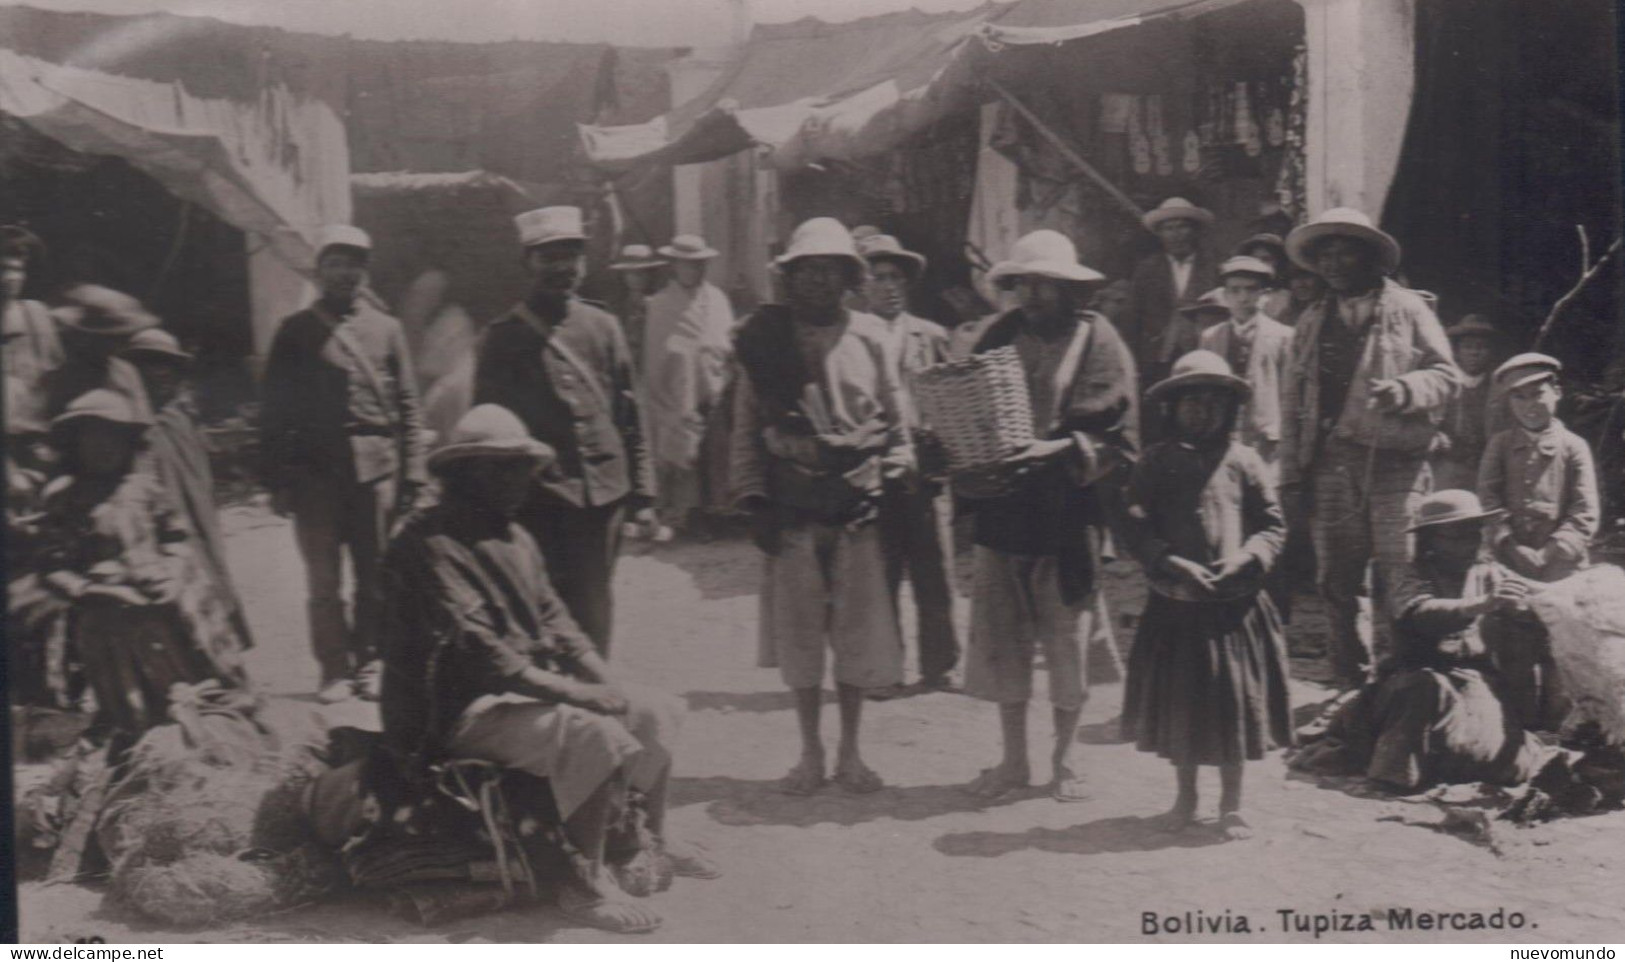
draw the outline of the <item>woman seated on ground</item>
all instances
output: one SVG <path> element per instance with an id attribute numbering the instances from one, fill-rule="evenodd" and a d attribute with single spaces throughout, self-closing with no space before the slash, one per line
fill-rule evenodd
<path id="1" fill-rule="evenodd" d="M 215 680 L 238 687 L 245 683 L 238 637 L 229 627 L 229 610 L 197 569 L 197 561 L 188 550 L 189 531 L 170 507 L 147 462 L 143 435 L 152 422 L 119 392 L 97 388 L 73 400 L 51 424 L 52 442 L 60 453 L 63 473 L 46 488 L 36 556 L 43 586 L 66 604 L 70 654 L 80 664 L 97 701 L 99 733 L 113 737 L 119 746 L 131 744 L 147 729 L 167 719 L 170 685 Z"/>
<path id="2" fill-rule="evenodd" d="M 1293 759 L 1292 767 L 1329 774 L 1363 773 L 1372 780 L 1400 790 L 1417 791 L 1441 783 L 1487 782 L 1509 786 L 1524 783 L 1536 772 L 1547 753 L 1502 703 L 1482 633 L 1501 629 L 1505 614 L 1523 609 L 1530 585 L 1493 562 L 1477 563 L 1484 524 L 1502 513 L 1484 511 L 1476 495 L 1460 489 L 1435 493 L 1421 502 L 1411 529 L 1416 539 L 1413 565 L 1396 592 L 1396 653 L 1379 669 L 1378 678 L 1340 709 L 1321 740 Z"/>

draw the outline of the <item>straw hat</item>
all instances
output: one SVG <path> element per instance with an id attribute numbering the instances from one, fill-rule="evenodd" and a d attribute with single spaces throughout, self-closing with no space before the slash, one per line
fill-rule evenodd
<path id="1" fill-rule="evenodd" d="M 148 312 L 137 299 L 125 293 L 97 285 L 81 284 L 70 289 L 63 295 L 64 305 L 53 312 L 53 316 L 64 326 L 82 333 L 123 337 L 160 325 L 158 318 Z"/>
<path id="2" fill-rule="evenodd" d="M 1321 239 L 1334 236 L 1350 237 L 1371 244 L 1378 252 L 1380 265 L 1385 273 L 1397 272 L 1401 259 L 1401 247 L 1395 238 L 1375 227 L 1367 215 L 1353 208 L 1334 208 L 1324 212 L 1308 224 L 1295 228 L 1288 236 L 1286 242 L 1287 251 L 1293 262 L 1309 270 L 1317 269 L 1308 256 L 1310 248 Z"/>
<path id="3" fill-rule="evenodd" d="M 1476 336 L 1493 339 L 1500 336 L 1497 328 L 1482 315 L 1476 314 L 1469 314 L 1460 319 L 1457 323 L 1446 329 L 1447 337 L 1453 340 L 1466 336 Z"/>
<path id="4" fill-rule="evenodd" d="M 1512 357 L 1497 368 L 1493 375 L 1493 381 L 1498 391 L 1505 392 L 1536 381 L 1548 378 L 1555 378 L 1562 370 L 1562 363 L 1550 356 L 1538 353 L 1524 353 Z"/>
<path id="5" fill-rule="evenodd" d="M 1485 512 L 1477 495 L 1470 491 L 1458 489 L 1453 489 L 1431 493 L 1418 504 L 1412 523 L 1406 530 L 1412 532 L 1425 528 L 1464 522 L 1489 520 L 1506 513 L 1500 509 Z"/>
<path id="6" fill-rule="evenodd" d="M 836 218 L 820 217 L 806 220 L 794 230 L 789 240 L 785 253 L 775 258 L 774 264 L 781 269 L 802 258 L 816 256 L 830 256 L 846 259 L 853 263 L 860 273 L 866 270 L 866 262 L 859 254 L 850 232 Z"/>
<path id="7" fill-rule="evenodd" d="M 664 266 L 667 262 L 656 257 L 653 251 L 648 245 L 640 244 L 631 244 L 623 247 L 620 253 L 620 260 L 614 262 L 609 265 L 609 270 L 620 271 L 630 271 L 650 269 Z"/>
<path id="8" fill-rule="evenodd" d="M 1154 232 L 1159 225 L 1167 221 L 1182 219 L 1190 220 L 1202 226 L 1210 226 L 1215 218 L 1210 211 L 1195 205 L 1183 198 L 1173 197 L 1164 201 L 1156 208 L 1144 215 L 1142 222 L 1147 230 Z"/>
<path id="9" fill-rule="evenodd" d="M 1221 313 L 1228 316 L 1231 309 L 1225 300 L 1223 288 L 1214 288 L 1201 295 L 1193 302 L 1178 308 L 1179 313 L 1192 317 L 1207 313 Z"/>
<path id="10" fill-rule="evenodd" d="M 658 249 L 658 253 L 664 257 L 681 260 L 707 260 L 719 256 L 719 252 L 709 246 L 701 236 L 692 234 L 685 234 L 674 237 L 670 243 Z"/>
<path id="11" fill-rule="evenodd" d="M 541 467 L 554 461 L 556 455 L 552 447 L 531 437 L 520 419 L 507 408 L 493 404 L 481 404 L 470 409 L 454 426 L 447 444 L 429 453 L 427 462 L 430 469 L 439 469 L 450 463 L 475 457 L 496 458 L 524 457 L 533 459 Z"/>
<path id="12" fill-rule="evenodd" d="M 1107 280 L 1104 275 L 1080 263 L 1073 242 L 1061 233 L 1047 229 L 1040 229 L 1021 237 L 1013 247 L 1008 260 L 998 263 L 988 272 L 987 280 L 994 285 L 1008 278 L 1023 276 L 1035 276 L 1078 283 L 1100 282 Z"/>
<path id="13" fill-rule="evenodd" d="M 1175 362 L 1169 377 L 1152 386 L 1147 393 L 1147 399 L 1153 401 L 1166 399 L 1174 393 L 1200 387 L 1215 387 L 1231 390 L 1241 401 L 1251 397 L 1252 389 L 1248 382 L 1234 375 L 1228 362 L 1218 354 L 1205 350 L 1196 350 L 1187 353 Z"/>
<path id="14" fill-rule="evenodd" d="M 143 354 L 188 363 L 195 359 L 193 355 L 182 348 L 175 337 L 163 329 L 154 327 L 143 330 L 135 334 L 121 353 L 126 357 Z"/>
<path id="15" fill-rule="evenodd" d="M 916 252 L 905 249 L 896 237 L 883 234 L 872 234 L 857 240 L 857 246 L 860 253 L 870 263 L 887 260 L 903 261 L 910 265 L 915 274 L 923 272 L 928 262 L 926 257 Z"/>
<path id="16" fill-rule="evenodd" d="M 51 431 L 57 435 L 67 428 L 88 420 L 99 420 L 135 430 L 143 430 L 152 424 L 151 419 L 138 411 L 126 395 L 108 388 L 97 388 L 80 395 L 68 404 L 66 408 L 51 421 Z"/>
<path id="17" fill-rule="evenodd" d="M 1255 257 L 1242 255 L 1229 258 L 1220 265 L 1219 276 L 1221 280 L 1233 274 L 1242 274 L 1255 275 L 1267 281 L 1275 279 L 1275 273 L 1269 264 Z"/>
<path id="18" fill-rule="evenodd" d="M 545 244 L 564 241 L 585 242 L 586 236 L 583 225 L 582 210 L 573 206 L 554 206 L 527 211 L 516 216 L 514 220 L 522 247 L 528 248 Z"/>

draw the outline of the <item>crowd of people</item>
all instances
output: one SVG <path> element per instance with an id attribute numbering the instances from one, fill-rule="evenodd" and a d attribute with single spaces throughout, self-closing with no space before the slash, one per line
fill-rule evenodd
<path id="1" fill-rule="evenodd" d="M 782 791 L 873 793 L 885 784 L 862 756 L 865 702 L 955 686 L 996 707 L 1003 754 L 965 787 L 986 802 L 1030 788 L 1028 710 L 1041 660 L 1053 724 L 1047 791 L 1062 803 L 1090 797 L 1088 763 L 1075 737 L 1088 690 L 1088 642 L 1105 626 L 1100 571 L 1111 556 L 1137 560 L 1151 591 L 1128 660 L 1122 736 L 1174 766 L 1176 794 L 1163 826 L 1178 833 L 1198 822 L 1198 768 L 1220 769 L 1217 832 L 1245 838 L 1244 764 L 1295 743 L 1286 649 L 1292 597 L 1311 568 L 1330 623 L 1326 654 L 1343 703 L 1308 759 L 1409 790 L 1443 780 L 1526 780 L 1566 707 L 1528 594 L 1585 566 L 1600 514 L 1590 448 L 1557 419 L 1561 365 L 1539 353 L 1499 360 L 1507 337 L 1486 317 L 1442 325 L 1432 296 L 1401 284 L 1401 245 L 1358 211 L 1339 208 L 1220 256 L 1205 243 L 1212 213 L 1172 197 L 1143 218 L 1162 248 L 1116 282 L 1081 262 L 1070 238 L 1049 229 L 1026 234 L 986 275 L 1007 307 L 954 332 L 909 311 L 927 259 L 880 231 L 816 217 L 799 225 L 774 261 L 780 297 L 740 318 L 706 271 L 718 252 L 694 234 L 626 248 L 609 268 L 623 284 L 609 305 L 579 297 L 588 237 L 580 209 L 550 206 L 517 217 L 518 247 L 534 283 L 479 337 L 470 407 L 444 438 L 426 432 L 407 336 L 365 285 L 374 240 L 355 226 L 329 227 L 316 243 L 314 303 L 280 323 L 263 374 L 259 444 L 272 507 L 290 517 L 307 576 L 309 633 L 323 700 L 378 699 L 386 741 L 405 766 L 469 757 L 546 778 L 565 833 L 588 867 L 559 900 L 571 917 L 617 931 L 649 931 L 660 919 L 606 868 L 607 827 L 630 791 L 645 802 L 656 856 L 673 876 L 714 878 L 717 865 L 664 833 L 664 807 L 680 711 L 670 696 L 620 682 L 613 668 L 615 564 L 626 536 L 710 538 L 739 518 L 763 557 L 758 656 L 793 693 L 802 738 Z M 172 683 L 247 685 L 242 654 L 253 642 L 224 557 L 206 448 L 184 383 L 192 358 L 133 297 L 86 284 L 61 292 L 55 310 L 21 296 L 44 247 L 22 227 L 2 234 L 10 592 L 15 678 L 29 697 L 96 708 L 96 735 L 127 745 L 163 718 Z M 916 398 L 922 373 L 959 357 L 1006 349 L 1020 359 L 1036 440 L 996 462 L 960 468 Z M 953 618 L 954 519 L 963 518 L 974 570 L 968 625 Z M 900 586 L 909 581 L 917 625 L 918 679 L 906 684 Z M 821 726 L 825 676 L 833 676 L 840 730 L 831 764 Z"/>

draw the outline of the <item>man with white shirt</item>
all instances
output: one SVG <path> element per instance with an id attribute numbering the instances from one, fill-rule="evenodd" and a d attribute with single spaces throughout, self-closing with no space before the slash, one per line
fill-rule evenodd
<path id="1" fill-rule="evenodd" d="M 1268 316 L 1261 308 L 1262 299 L 1269 289 L 1273 273 L 1269 265 L 1257 258 L 1240 256 L 1225 260 L 1220 269 L 1222 295 L 1231 313 L 1228 320 L 1204 330 L 1200 336 L 1200 347 L 1226 358 L 1234 371 L 1254 386 L 1253 396 L 1238 411 L 1235 439 L 1254 448 L 1270 468 L 1277 464 L 1281 422 L 1279 394 L 1281 376 L 1290 358 L 1292 330 Z"/>
<path id="2" fill-rule="evenodd" d="M 1177 358 L 1197 347 L 1199 331 L 1179 310 L 1216 285 L 1217 277 L 1212 257 L 1201 246 L 1202 235 L 1213 220 L 1212 213 L 1178 197 L 1166 200 L 1143 218 L 1144 226 L 1158 237 L 1162 250 L 1141 260 L 1131 275 L 1129 307 L 1125 319 L 1125 333 L 1140 369 L 1142 391 L 1162 379 Z"/>

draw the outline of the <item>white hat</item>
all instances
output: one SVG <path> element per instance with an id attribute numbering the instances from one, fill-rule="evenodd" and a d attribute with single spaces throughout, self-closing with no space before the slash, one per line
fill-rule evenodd
<path id="1" fill-rule="evenodd" d="M 1268 279 L 1272 279 L 1276 276 L 1272 267 L 1261 259 L 1249 256 L 1234 256 L 1221 263 L 1218 276 L 1222 279 L 1232 274 L 1253 274 Z"/>
<path id="2" fill-rule="evenodd" d="M 1149 388 L 1146 393 L 1147 400 L 1155 401 L 1164 399 L 1179 391 L 1202 387 L 1216 387 L 1228 390 L 1243 401 L 1253 393 L 1250 383 L 1234 375 L 1227 360 L 1214 352 L 1199 349 L 1188 352 L 1175 362 L 1168 377 Z"/>
<path id="3" fill-rule="evenodd" d="M 1013 247 L 1008 260 L 996 264 L 987 274 L 988 283 L 996 284 L 1004 279 L 1020 276 L 1036 276 L 1071 282 L 1097 282 L 1107 280 L 1104 275 L 1079 263 L 1075 247 L 1069 238 L 1055 230 L 1039 229 L 1021 237 Z"/>
<path id="4" fill-rule="evenodd" d="M 708 260 L 719 255 L 718 251 L 710 247 L 699 235 L 684 234 L 674 237 L 670 243 L 658 249 L 658 253 L 664 257 L 682 260 Z"/>
<path id="5" fill-rule="evenodd" d="M 525 457 L 545 466 L 556 458 L 552 447 L 532 437 L 518 417 L 507 408 L 493 404 L 481 404 L 467 411 L 454 426 L 447 444 L 431 452 L 427 460 L 429 468 L 438 468 L 450 462 L 473 457 L 502 458 Z"/>
<path id="6" fill-rule="evenodd" d="M 876 233 L 857 239 L 857 246 L 862 256 L 871 263 L 885 259 L 900 260 L 912 264 L 915 275 L 924 271 L 927 264 L 927 258 L 919 253 L 906 249 L 895 236 Z"/>
<path id="7" fill-rule="evenodd" d="M 1499 391 L 1508 391 L 1539 380 L 1557 377 L 1562 370 L 1562 363 L 1555 358 L 1541 353 L 1524 353 L 1512 357 L 1497 368 L 1491 378 Z"/>
<path id="8" fill-rule="evenodd" d="M 1397 271 L 1401 258 L 1401 248 L 1396 239 L 1374 226 L 1366 214 L 1351 208 L 1334 208 L 1324 212 L 1308 224 L 1295 228 L 1288 236 L 1286 243 L 1287 252 L 1293 262 L 1308 270 L 1316 270 L 1316 265 L 1309 259 L 1308 248 L 1321 239 L 1332 236 L 1351 237 L 1373 245 L 1379 251 L 1379 261 L 1383 271 L 1388 274 Z"/>
<path id="9" fill-rule="evenodd" d="M 373 248 L 373 242 L 367 232 L 353 225 L 336 224 L 325 226 L 318 231 L 316 247 L 318 256 L 329 247 L 336 246 L 353 247 L 370 253 Z"/>
<path id="10" fill-rule="evenodd" d="M 630 244 L 624 246 L 620 253 L 620 259 L 610 264 L 608 269 L 616 271 L 628 271 L 645 270 L 664 266 L 667 262 L 654 256 L 654 252 L 648 245 L 640 244 Z"/>
<path id="11" fill-rule="evenodd" d="M 1175 197 L 1166 200 L 1153 210 L 1144 215 L 1142 222 L 1147 230 L 1154 231 L 1161 223 L 1171 220 L 1183 219 L 1190 220 L 1204 226 L 1211 225 L 1214 219 L 1212 212 L 1195 205 L 1183 198 Z"/>
<path id="12" fill-rule="evenodd" d="M 838 220 L 828 217 L 819 217 L 806 220 L 794 230 L 789 240 L 785 253 L 775 259 L 774 264 L 782 269 L 797 259 L 815 256 L 831 256 L 850 260 L 860 273 L 866 270 L 867 264 L 858 253 L 850 232 Z"/>
<path id="13" fill-rule="evenodd" d="M 573 241 L 582 242 L 586 240 L 581 209 L 573 206 L 554 206 L 529 211 L 517 215 L 514 220 L 518 230 L 521 246 L 526 248 L 561 241 Z"/>

